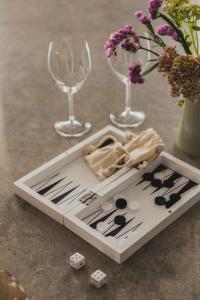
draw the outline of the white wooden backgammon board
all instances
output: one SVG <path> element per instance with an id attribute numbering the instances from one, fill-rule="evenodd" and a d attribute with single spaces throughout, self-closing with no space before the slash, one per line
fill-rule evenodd
<path id="1" fill-rule="evenodd" d="M 169 154 L 163 151 L 153 163 L 143 170 L 131 169 L 125 167 L 102 182 L 99 182 L 88 166 L 84 159 L 83 149 L 90 144 L 97 144 L 105 135 L 113 134 L 119 141 L 124 142 L 124 132 L 111 126 L 108 126 L 53 159 L 14 183 L 16 194 L 90 243 L 118 263 L 122 263 L 142 246 L 185 212 L 200 199 L 200 171 Z"/>

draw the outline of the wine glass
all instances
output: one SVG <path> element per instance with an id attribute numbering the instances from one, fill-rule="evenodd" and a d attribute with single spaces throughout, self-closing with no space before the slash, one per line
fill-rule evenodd
<path id="1" fill-rule="evenodd" d="M 140 50 L 135 53 L 131 53 L 119 47 L 117 51 L 117 57 L 108 58 L 108 63 L 111 69 L 121 82 L 125 84 L 126 89 L 125 110 L 118 114 L 111 113 L 109 117 L 112 123 L 120 127 L 125 128 L 129 128 L 136 127 L 143 123 L 145 119 L 145 113 L 142 111 L 136 111 L 132 110 L 131 105 L 131 84 L 128 77 L 128 68 L 131 63 L 135 61 L 140 61 L 142 65 L 142 72 L 146 70 L 151 56 L 149 51 Z M 143 46 L 148 50 L 150 50 L 150 44 L 148 40 L 145 39 L 141 42 L 145 41 Z M 145 32 L 145 36 L 148 37 L 146 33 Z"/>
<path id="2" fill-rule="evenodd" d="M 88 122 L 84 124 L 75 119 L 74 110 L 73 95 L 78 92 L 85 82 L 91 69 L 91 59 L 89 46 L 87 41 L 79 39 L 73 39 L 69 37 L 64 37 L 51 42 L 49 46 L 48 57 L 48 69 L 51 76 L 57 87 L 63 92 L 68 94 L 68 106 L 69 116 L 67 121 L 56 122 L 54 126 L 56 132 L 62 136 L 69 137 L 78 137 L 83 135 L 89 131 L 92 125 Z"/>

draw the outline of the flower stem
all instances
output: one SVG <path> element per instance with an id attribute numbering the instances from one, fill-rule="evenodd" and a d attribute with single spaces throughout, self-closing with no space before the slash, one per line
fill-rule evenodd
<path id="1" fill-rule="evenodd" d="M 147 70 L 140 75 L 143 76 L 144 76 L 148 74 L 156 68 L 158 67 L 159 63 L 157 63 L 152 66 Z"/>
<path id="2" fill-rule="evenodd" d="M 146 24 L 147 29 L 148 29 L 151 34 L 151 35 L 153 38 L 155 43 L 156 43 L 161 47 L 163 48 L 166 47 L 166 46 L 162 39 L 156 34 L 152 25 L 150 21 L 149 23 Z"/>
<path id="3" fill-rule="evenodd" d="M 150 52 L 155 55 L 159 57 L 159 54 L 155 52 L 154 51 L 141 46 L 140 46 L 139 50 L 140 49 Z"/>
<path id="4" fill-rule="evenodd" d="M 160 39 L 158 40 L 160 40 L 159 42 L 156 38 L 156 40 L 152 38 L 148 38 L 144 36 L 139 36 L 139 38 L 148 40 L 153 42 L 160 46 L 160 47 L 165 48 L 166 46 L 162 40 Z M 161 44 L 160 42 L 161 40 Z"/>
<path id="5" fill-rule="evenodd" d="M 131 108 L 131 86 L 127 81 L 126 86 L 126 105 L 125 110 L 128 114 L 130 112 Z"/>
<path id="6" fill-rule="evenodd" d="M 193 31 L 191 27 L 192 26 L 188 26 L 190 33 L 192 41 L 192 44 L 194 48 L 194 50 L 196 54 L 197 55 L 198 55 L 198 51 L 196 45 Z"/>
<path id="7" fill-rule="evenodd" d="M 199 41 L 198 32 L 196 30 L 196 34 L 197 48 L 197 55 L 199 55 Z"/>
<path id="8" fill-rule="evenodd" d="M 159 13 L 158 16 L 160 17 L 170 25 L 175 31 L 180 39 L 180 41 L 186 53 L 186 54 L 190 54 L 190 55 L 192 54 L 188 45 L 182 33 L 173 22 L 169 17 L 161 13 Z"/>
<path id="9" fill-rule="evenodd" d="M 151 41 L 155 42 L 154 41 L 154 40 L 150 38 L 143 36 L 139 36 L 139 38 L 144 39 Z"/>
<path id="10" fill-rule="evenodd" d="M 74 110 L 73 99 L 73 95 L 70 93 L 68 93 L 68 101 L 69 117 L 69 121 L 70 121 L 72 126 L 73 126 L 75 118 L 74 115 Z"/>

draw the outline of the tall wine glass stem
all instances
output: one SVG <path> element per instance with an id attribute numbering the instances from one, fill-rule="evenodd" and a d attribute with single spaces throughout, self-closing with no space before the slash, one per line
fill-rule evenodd
<path id="1" fill-rule="evenodd" d="M 68 93 L 68 98 L 69 114 L 69 120 L 71 124 L 71 126 L 73 126 L 75 118 L 74 114 L 74 110 L 73 95 L 70 93 Z"/>
<path id="2" fill-rule="evenodd" d="M 131 86 L 127 81 L 126 86 L 126 102 L 125 106 L 126 104 L 125 110 L 127 114 L 131 111 Z"/>
<path id="3" fill-rule="evenodd" d="M 54 126 L 55 129 L 57 133 L 58 133 L 62 136 L 69 137 L 78 137 L 83 135 L 90 130 L 91 126 L 92 125 L 88 122 L 87 122 L 83 124 L 75 119 L 74 110 L 73 94 L 69 91 L 68 94 L 68 120 L 66 121 L 56 122 Z"/>

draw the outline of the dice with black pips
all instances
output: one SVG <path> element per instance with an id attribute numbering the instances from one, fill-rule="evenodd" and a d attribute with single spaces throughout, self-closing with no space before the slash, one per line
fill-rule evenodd
<path id="1" fill-rule="evenodd" d="M 81 269 L 84 265 L 85 267 L 85 257 L 81 254 L 77 252 L 75 253 L 71 256 L 70 257 L 69 261 L 71 266 L 75 269 L 77 270 Z"/>
<path id="2" fill-rule="evenodd" d="M 92 285 L 97 288 L 100 288 L 107 283 L 107 275 L 103 272 L 100 270 L 96 270 L 95 272 L 91 274 L 91 278 L 90 279 L 91 285 Z"/>

